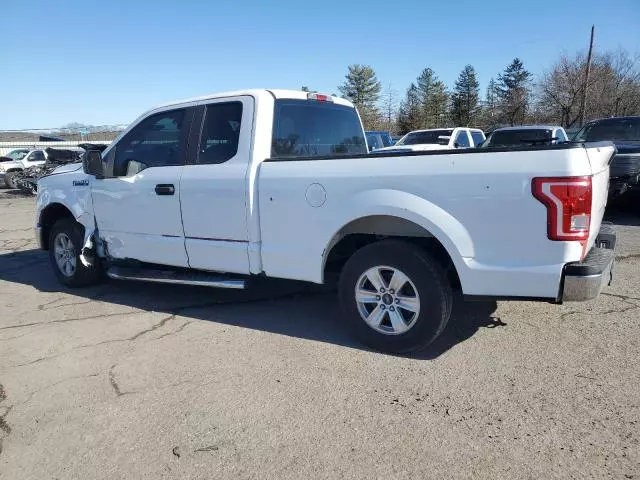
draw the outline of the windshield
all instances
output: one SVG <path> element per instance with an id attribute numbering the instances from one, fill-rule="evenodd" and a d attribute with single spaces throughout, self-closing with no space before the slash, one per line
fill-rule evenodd
<path id="1" fill-rule="evenodd" d="M 574 141 L 581 142 L 610 141 L 640 141 L 640 117 L 636 118 L 624 118 L 599 121 L 588 124 L 575 136 Z"/>
<path id="2" fill-rule="evenodd" d="M 483 145 L 483 147 L 497 147 L 529 145 L 549 142 L 550 143 L 552 139 L 552 131 L 548 129 L 523 129 L 519 130 L 507 130 L 497 131 L 491 134 L 487 140 Z"/>
<path id="3" fill-rule="evenodd" d="M 391 146 L 393 143 L 389 134 L 385 132 L 365 132 L 367 140 L 368 146 L 373 149 L 376 149 Z"/>
<path id="4" fill-rule="evenodd" d="M 441 137 L 451 137 L 454 129 L 440 129 L 438 130 L 434 130 L 414 132 L 409 133 L 399 141 L 396 145 L 407 145 L 430 144 L 446 145 L 450 138 L 438 138 Z"/>
<path id="5" fill-rule="evenodd" d="M 29 150 L 14 150 L 5 155 L 15 161 L 21 160 L 27 155 L 28 151 Z"/>

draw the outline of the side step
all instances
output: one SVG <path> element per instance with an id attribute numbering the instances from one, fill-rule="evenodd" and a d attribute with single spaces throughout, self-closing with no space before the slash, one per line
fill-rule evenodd
<path id="1" fill-rule="evenodd" d="M 147 269 L 139 269 L 113 266 L 107 269 L 106 273 L 109 278 L 120 280 L 126 280 L 161 283 L 201 286 L 218 288 L 235 289 L 245 289 L 246 285 L 245 280 L 236 278 L 226 277 L 222 275 L 196 271 L 190 271 Z"/>

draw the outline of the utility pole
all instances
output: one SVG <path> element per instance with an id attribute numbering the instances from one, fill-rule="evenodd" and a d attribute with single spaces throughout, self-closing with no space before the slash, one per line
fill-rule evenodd
<path id="1" fill-rule="evenodd" d="M 583 92 L 580 109 L 580 120 L 579 124 L 581 128 L 584 125 L 587 95 L 589 80 L 591 66 L 593 45 L 594 39 L 595 25 L 592 25 L 591 32 L 590 43 L 587 60 L 584 83 Z"/>

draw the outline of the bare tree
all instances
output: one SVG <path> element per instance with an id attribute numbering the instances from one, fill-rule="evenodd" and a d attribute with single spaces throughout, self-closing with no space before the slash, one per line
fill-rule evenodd
<path id="1" fill-rule="evenodd" d="M 594 56 L 588 86 L 585 82 L 586 57 L 583 52 L 570 57 L 563 54 L 553 67 L 543 75 L 538 85 L 538 109 L 544 112 L 544 116 L 566 127 L 577 126 L 580 118 L 580 102 L 584 91 L 587 87 L 591 93 L 585 115 L 587 119 L 612 116 L 640 114 L 640 59 L 638 55 L 633 56 L 622 49 L 615 52 L 606 52 Z"/>
<path id="2" fill-rule="evenodd" d="M 395 124 L 398 107 L 398 99 L 397 92 L 393 87 L 392 83 L 389 82 L 383 92 L 382 106 L 382 110 L 384 129 L 395 133 Z"/>

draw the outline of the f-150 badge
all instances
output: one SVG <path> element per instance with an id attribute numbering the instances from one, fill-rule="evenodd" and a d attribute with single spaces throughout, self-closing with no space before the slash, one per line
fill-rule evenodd
<path id="1" fill-rule="evenodd" d="M 73 181 L 73 185 L 74 187 L 81 186 L 87 186 L 89 185 L 89 181 L 87 180 L 75 180 Z"/>

